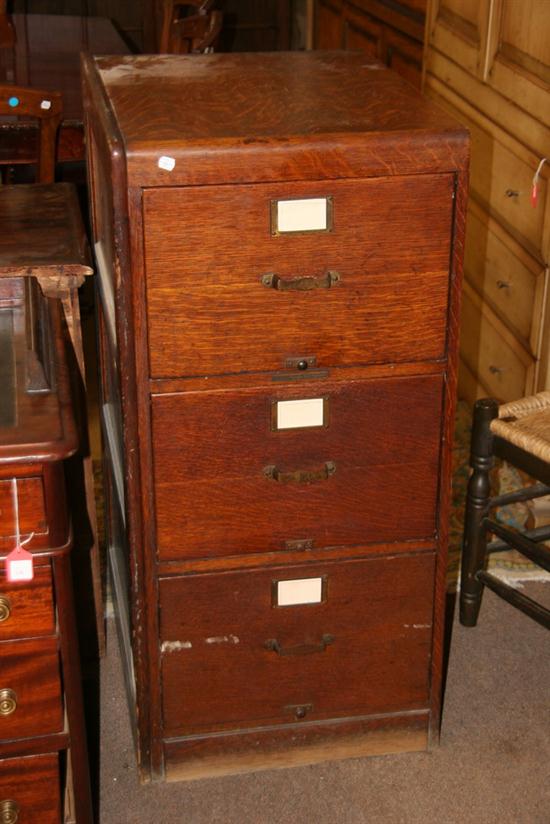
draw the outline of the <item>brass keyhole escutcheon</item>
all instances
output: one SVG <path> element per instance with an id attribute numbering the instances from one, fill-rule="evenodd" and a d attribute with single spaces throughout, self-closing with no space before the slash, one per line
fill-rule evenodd
<path id="1" fill-rule="evenodd" d="M 0 824 L 16 824 L 19 818 L 19 805 L 13 800 L 8 799 L 0 801 Z"/>
<path id="2" fill-rule="evenodd" d="M 7 688 L 0 689 L 0 716 L 8 716 L 15 712 L 17 705 L 17 697 L 15 692 L 11 689 Z M 3 824 L 2 820 L 1 824 Z"/>
<path id="3" fill-rule="evenodd" d="M 4 596 L 0 596 L 0 623 L 1 623 L 9 619 L 11 615 L 11 604 L 9 599 Z"/>

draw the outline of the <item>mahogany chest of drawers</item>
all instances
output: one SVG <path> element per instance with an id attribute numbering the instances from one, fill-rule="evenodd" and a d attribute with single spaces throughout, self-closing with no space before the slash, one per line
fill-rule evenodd
<path id="1" fill-rule="evenodd" d="M 72 539 L 63 462 L 78 446 L 68 374 L 60 301 L 43 297 L 34 278 L 0 278 L 0 366 L 2 374 L 2 395 L 0 399 L 0 820 L 6 824 L 61 824 L 91 824 L 92 812 L 70 556 Z M 17 537 L 32 556 L 34 571 L 32 579 L 8 575 L 8 559 L 17 544 Z M 13 187 L 3 187 L 3 206 Z"/>
<path id="2" fill-rule="evenodd" d="M 101 363 L 111 565 L 143 780 L 185 778 L 364 754 L 425 748 L 439 725 L 450 459 L 468 143 L 466 134 L 396 76 L 357 53 L 308 53 L 96 58 L 84 62 L 89 174 L 100 296 Z"/>

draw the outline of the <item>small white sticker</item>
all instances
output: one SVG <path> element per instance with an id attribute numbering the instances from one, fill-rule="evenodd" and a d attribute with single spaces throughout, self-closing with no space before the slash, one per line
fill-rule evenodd
<path id="1" fill-rule="evenodd" d="M 279 233 L 307 231 L 326 231 L 328 227 L 327 208 L 327 198 L 312 198 L 311 199 L 283 200 L 277 202 L 277 229 Z"/>
<path id="2" fill-rule="evenodd" d="M 168 171 L 172 171 L 177 163 L 174 158 L 167 156 L 161 156 L 158 160 L 158 168 Z"/>
<path id="3" fill-rule="evenodd" d="M 307 399 L 277 402 L 277 408 L 276 429 L 286 429 L 308 427 L 319 427 L 324 425 L 324 398 Z"/>
<path id="4" fill-rule="evenodd" d="M 45 110 L 49 110 L 51 107 L 51 101 L 49 100 L 43 100 L 40 105 L 41 109 Z"/>
<path id="5" fill-rule="evenodd" d="M 296 579 L 277 582 L 277 606 L 285 606 L 304 604 L 321 603 L 322 600 L 323 580 L 320 576 L 316 578 Z"/>

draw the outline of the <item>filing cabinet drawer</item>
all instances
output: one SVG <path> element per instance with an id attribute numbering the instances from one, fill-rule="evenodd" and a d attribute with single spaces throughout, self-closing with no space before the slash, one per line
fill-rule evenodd
<path id="1" fill-rule="evenodd" d="M 19 506 L 19 525 L 21 537 L 25 539 L 31 532 L 42 533 L 47 530 L 43 484 L 40 477 L 17 478 L 17 491 Z M 0 539 L 15 537 L 16 531 L 13 492 L 13 485 L 11 480 L 0 480 Z"/>
<path id="2" fill-rule="evenodd" d="M 63 729 L 63 720 L 57 638 L 43 638 L 21 641 L 5 641 L 0 644 L 0 658 L 2 662 L 0 673 L 0 739 L 16 739 L 58 732 Z"/>
<path id="3" fill-rule="evenodd" d="M 286 542 L 306 539 L 319 546 L 420 539 L 434 536 L 440 441 L 440 416 L 443 382 L 441 375 L 348 381 L 317 381 L 302 385 L 270 385 L 234 391 L 203 391 L 152 396 L 152 418 L 158 555 L 162 560 L 287 549 Z M 300 399 L 318 404 L 311 421 L 316 425 L 278 429 L 275 416 L 280 406 L 286 416 L 293 413 L 291 401 Z"/>
<path id="4" fill-rule="evenodd" d="M 430 175 L 298 183 L 144 190 L 143 197 L 150 368 L 152 377 L 280 370 L 289 356 L 315 356 L 319 364 L 329 366 L 440 358 L 444 356 L 453 188 L 453 175 Z M 274 234 L 272 202 L 331 198 L 326 231 L 293 231 Z"/>
<path id="5" fill-rule="evenodd" d="M 39 567 L 35 568 L 33 581 L 29 582 L 16 584 L 9 583 L 4 579 L 0 579 L 0 641 L 27 637 L 53 634 L 55 629 L 51 575 L 50 565 L 46 567 Z"/>
<path id="6" fill-rule="evenodd" d="M 164 736 L 171 737 L 222 728 L 411 710 L 425 708 L 429 693 L 429 666 L 432 629 L 434 557 L 430 554 L 399 557 L 199 575 L 160 580 L 160 632 L 162 667 Z"/>
<path id="7" fill-rule="evenodd" d="M 4 759 L 0 760 L 0 809 L 6 817 L 2 821 L 13 821 L 19 824 L 59 824 L 61 817 L 59 766 L 57 754 Z M 8 818 L 8 812 L 13 816 L 17 813 L 17 818 Z"/>

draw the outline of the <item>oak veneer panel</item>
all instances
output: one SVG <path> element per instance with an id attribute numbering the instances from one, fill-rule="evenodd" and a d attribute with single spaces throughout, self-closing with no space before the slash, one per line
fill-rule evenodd
<path id="1" fill-rule="evenodd" d="M 312 720 L 426 708 L 429 692 L 429 663 L 432 631 L 434 556 L 430 554 L 398 558 L 273 568 L 160 580 L 160 599 L 164 736 L 189 734 L 204 730 L 295 721 L 296 706 L 310 706 L 305 717 Z M 273 581 L 325 576 L 326 598 L 322 603 L 277 607 L 272 602 Z M 299 654 L 280 655 L 264 646 L 267 640 L 275 638 L 283 649 L 318 644 L 326 633 L 335 639 L 322 651 Z"/>
<path id="2" fill-rule="evenodd" d="M 109 112 L 113 114 L 123 141 L 128 181 L 131 186 L 172 186 L 194 184 L 351 177 L 369 174 L 405 174 L 453 170 L 465 161 L 465 132 L 452 120 L 428 104 L 393 72 L 383 71 L 363 54 L 335 52 L 287 52 L 283 53 L 192 55 L 145 55 L 126 57 L 98 57 L 84 65 L 84 76 L 95 85 L 95 72 L 103 90 L 96 87 L 95 96 L 104 95 Z M 177 163 L 170 173 L 158 167 L 158 158 L 164 154 L 173 157 Z"/>
<path id="3" fill-rule="evenodd" d="M 144 191 L 144 210 L 150 367 L 153 377 L 280 369 L 286 357 L 303 354 L 317 356 L 319 364 L 343 365 L 444 357 L 453 187 L 452 175 L 428 175 L 397 178 L 249 186 L 158 189 Z M 334 231 L 270 235 L 270 206 L 273 199 L 315 198 L 333 196 Z M 335 269 L 342 279 L 330 289 L 281 292 L 261 284 L 262 275 L 272 272 L 285 279 L 307 276 L 318 278 Z"/>
<path id="4" fill-rule="evenodd" d="M 11 639 L 53 634 L 55 630 L 52 586 L 50 566 L 35 568 L 33 581 L 29 582 L 16 584 L 8 583 L 4 578 L 0 579 L 0 596 L 8 601 L 9 607 L 9 617 L 0 622 L 0 641 Z"/>
<path id="5" fill-rule="evenodd" d="M 34 640 L 3 641 L 0 645 L 0 657 L 2 664 L 0 675 L 0 689 L 8 688 L 14 691 L 17 697 L 17 707 L 12 714 L 0 717 L 0 739 L 15 739 L 57 732 L 63 730 L 63 719 L 58 648 L 57 638 L 41 638 Z"/>
<path id="6" fill-rule="evenodd" d="M 310 539 L 318 546 L 428 538 L 435 534 L 436 496 L 441 432 L 439 418 L 443 386 L 441 375 L 366 381 L 309 383 L 307 387 L 271 386 L 239 391 L 193 392 L 153 397 L 153 427 L 158 553 L 161 560 L 285 549 L 285 540 Z M 272 431 L 271 412 L 273 401 L 317 397 L 328 399 L 328 427 Z M 318 471 L 329 461 L 336 463 L 334 475 L 312 483 L 281 483 L 264 477 L 263 468 L 274 465 L 284 473 L 297 470 Z M 397 520 L 389 512 L 400 512 Z"/>
<path id="7" fill-rule="evenodd" d="M 15 801 L 20 809 L 17 824 L 58 824 L 61 820 L 61 806 L 59 786 L 59 766 L 57 754 L 4 759 L 0 760 L 0 801 L 7 799 Z"/>

